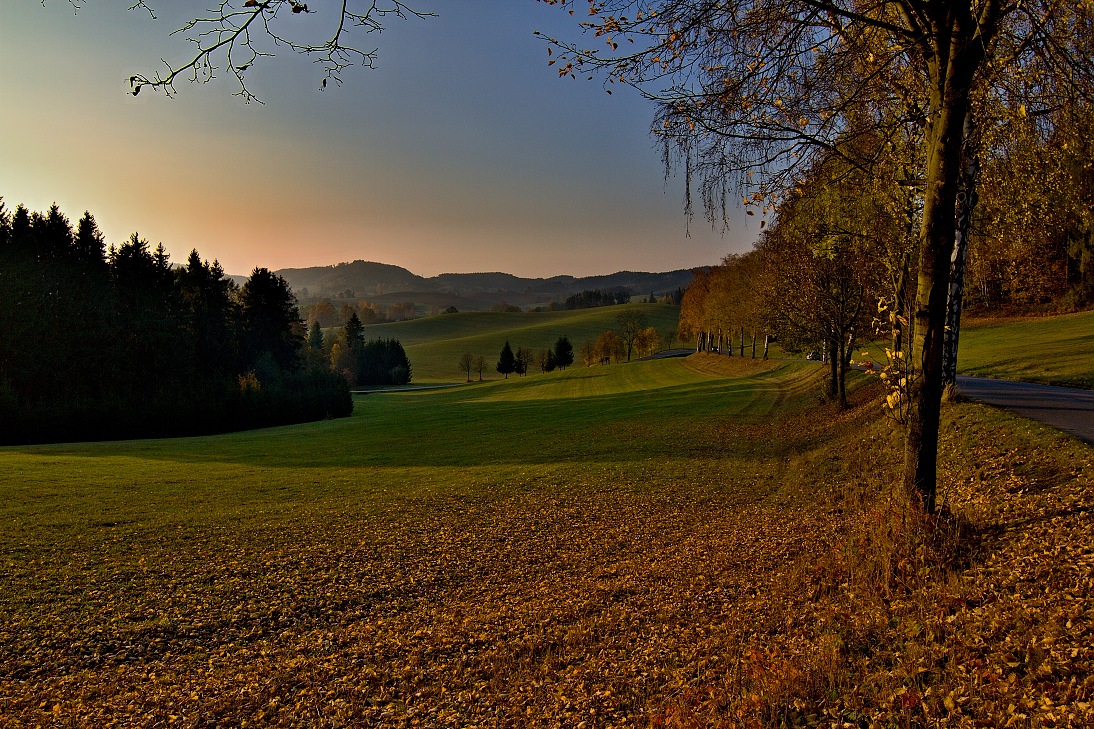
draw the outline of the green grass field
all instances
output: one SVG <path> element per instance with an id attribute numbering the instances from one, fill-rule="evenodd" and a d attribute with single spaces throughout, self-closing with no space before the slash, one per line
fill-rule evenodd
<path id="1" fill-rule="evenodd" d="M 351 418 L 203 438 L 0 448 L 0 726 L 444 726 L 565 727 L 813 725 L 825 717 L 840 725 L 918 726 L 924 715 L 1000 724 L 1021 707 L 1027 719 L 1016 726 L 1087 725 L 1092 721 L 1094 601 L 1092 529 L 1094 450 L 1060 434 L 974 403 L 947 404 L 941 458 L 942 500 L 975 529 L 942 573 L 914 544 L 904 557 L 884 506 L 899 463 L 899 430 L 879 415 L 873 381 L 855 374 L 851 411 L 817 402 L 821 369 L 810 363 L 698 356 L 563 371 L 435 390 L 359 395 Z M 485 340 L 499 331 L 468 316 L 463 336 Z M 588 315 L 577 313 L 544 321 L 543 337 Z"/>
<path id="2" fill-rule="evenodd" d="M 1073 314 L 1019 319 L 974 319 L 963 324 L 959 345 L 958 366 L 960 374 L 1059 385 L 1089 389 L 1094 388 L 1094 311 Z M 853 359 L 885 363 L 886 341 L 877 341 L 856 347 Z"/>
<path id="3" fill-rule="evenodd" d="M 734 366 L 714 357 L 652 361 L 472 385 L 457 390 L 363 395 L 349 419 L 205 438 L 43 446 L 0 449 L 3 597 L 0 619 L 0 713 L 40 722 L 57 714 L 73 724 L 97 724 L 122 715 L 136 721 L 213 716 L 231 724 L 301 716 L 309 704 L 359 720 L 378 720 L 392 701 L 406 701 L 423 689 L 448 706 L 441 689 L 472 691 L 488 671 L 528 671 L 526 689 L 532 692 L 559 641 L 588 615 L 604 589 L 632 578 L 603 576 L 622 568 L 651 589 L 633 562 L 697 538 L 689 524 L 705 532 L 706 501 L 727 520 L 737 504 L 754 510 L 777 490 L 766 482 L 763 458 L 779 446 L 743 433 L 811 396 L 812 370 L 796 364 Z M 479 671 L 453 672 L 452 660 L 467 664 L 489 644 L 506 654 L 519 649 L 497 642 L 517 628 L 528 654 Z M 616 707 L 619 716 L 644 711 L 633 696 Z"/>
<path id="4" fill-rule="evenodd" d="M 667 338 L 677 327 L 679 308 L 674 306 L 659 304 L 630 304 L 570 311 L 535 313 L 507 313 L 473 312 L 437 316 L 403 322 L 366 327 L 365 338 L 396 338 L 403 344 L 412 363 L 414 384 L 463 382 L 466 378 L 456 365 L 464 352 L 484 356 L 487 366 L 483 373 L 484 379 L 500 379 L 494 367 L 505 341 L 509 340 L 512 348 L 525 347 L 536 351 L 552 347 L 560 336 L 568 336 L 576 353 L 583 339 L 594 340 L 602 331 L 618 328 L 616 317 L 625 310 L 644 312 L 664 340 L 663 347 L 676 346 Z"/>
<path id="5" fill-rule="evenodd" d="M 963 329 L 960 342 L 959 369 L 964 374 L 1064 385 L 1089 389 L 1094 388 L 1094 311 L 1075 314 L 1017 320 L 973 321 Z"/>

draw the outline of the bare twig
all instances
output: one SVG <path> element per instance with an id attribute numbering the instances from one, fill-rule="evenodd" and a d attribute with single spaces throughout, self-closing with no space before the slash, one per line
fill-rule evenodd
<path id="1" fill-rule="evenodd" d="M 378 50 L 360 45 L 360 38 L 370 33 L 381 33 L 387 20 L 432 17 L 433 13 L 416 11 L 401 0 L 346 0 L 321 8 L 310 8 L 304 0 L 219 0 L 219 4 L 204 16 L 193 18 L 172 34 L 182 34 L 193 46 L 194 52 L 189 58 L 177 64 L 164 60 L 165 71 L 151 74 L 135 74 L 129 78 L 131 92 L 136 96 L 146 87 L 162 91 L 169 96 L 175 95 L 175 80 L 188 77 L 190 81 L 209 82 L 219 69 L 226 69 L 238 83 L 238 94 L 246 101 L 260 101 L 248 87 L 246 74 L 260 59 L 274 55 L 274 49 L 283 48 L 312 58 L 323 69 L 322 88 L 330 81 L 340 85 L 342 72 L 353 66 L 375 67 Z M 316 42 L 301 39 L 302 26 L 292 24 L 304 16 L 323 13 L 337 10 L 326 39 Z M 141 9 L 156 17 L 154 9 L 144 0 L 136 0 L 129 9 Z M 78 9 L 86 0 L 68 0 Z"/>

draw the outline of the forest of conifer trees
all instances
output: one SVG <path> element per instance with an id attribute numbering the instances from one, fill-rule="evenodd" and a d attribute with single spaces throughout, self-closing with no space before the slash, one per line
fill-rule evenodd
<path id="1" fill-rule="evenodd" d="M 172 266 L 162 244 L 154 249 L 135 232 L 123 245 L 107 247 L 92 215 L 86 212 L 74 228 L 55 204 L 45 213 L 31 212 L 21 205 L 10 212 L 0 199 L 0 394 L 0 444 L 201 434 L 345 416 L 353 410 L 346 378 L 331 371 L 329 360 L 307 348 L 295 297 L 282 277 L 257 267 L 242 287 L 226 276 L 217 262 L 208 263 L 193 250 L 184 266 Z"/>

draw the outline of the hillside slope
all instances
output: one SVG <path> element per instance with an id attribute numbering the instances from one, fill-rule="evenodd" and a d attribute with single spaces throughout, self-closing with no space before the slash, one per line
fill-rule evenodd
<path id="1" fill-rule="evenodd" d="M 941 465 L 944 501 L 960 528 L 926 540 L 891 497 L 899 435 L 868 389 L 855 391 L 855 410 L 816 404 L 817 368 L 802 362 L 768 362 L 698 355 L 443 390 L 363 396 L 352 418 L 217 437 L 0 449 L 0 585 L 0 715 L 14 726 L 141 726 L 597 727 L 1077 727 L 1094 725 L 1094 520 L 1094 449 L 997 411 L 964 402 L 945 405 Z"/>
<path id="2" fill-rule="evenodd" d="M 492 379 L 500 378 L 494 368 L 505 341 L 509 341 L 513 349 L 525 347 L 536 351 L 552 347 L 560 336 L 568 337 L 575 350 L 575 359 L 582 340 L 593 341 L 602 331 L 619 328 L 616 319 L 623 312 L 639 312 L 646 315 L 650 324 L 659 332 L 664 348 L 672 345 L 671 337 L 678 326 L 679 308 L 668 304 L 630 304 L 570 311 L 531 313 L 464 312 L 365 327 L 366 339 L 383 338 L 396 338 L 403 344 L 411 361 L 415 383 L 458 382 L 466 379 L 457 366 L 461 354 L 483 355 L 488 365 L 483 378 Z"/>

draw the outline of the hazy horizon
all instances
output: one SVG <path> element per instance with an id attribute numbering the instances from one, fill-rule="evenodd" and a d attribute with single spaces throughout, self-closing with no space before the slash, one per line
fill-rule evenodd
<path id="1" fill-rule="evenodd" d="M 701 264 L 697 266 L 685 266 L 671 269 L 659 270 L 646 270 L 629 268 L 579 275 L 566 272 L 559 272 L 548 274 L 527 275 L 517 274 L 499 269 L 462 271 L 444 271 L 434 274 L 424 274 L 407 267 L 380 261 L 361 259 L 356 259 L 352 261 L 342 261 L 332 264 L 319 264 L 308 266 L 288 266 L 271 269 L 275 271 L 292 270 L 305 270 L 317 268 L 329 268 L 361 262 L 389 266 L 396 266 L 422 278 L 430 279 L 445 275 L 492 275 L 496 274 L 509 275 L 524 279 L 549 279 L 568 276 L 579 279 L 607 276 L 619 273 L 647 273 L 654 274 L 669 273 L 682 270 L 690 270 L 701 266 L 714 264 Z M 249 272 L 244 274 L 237 272 L 225 271 L 226 275 L 233 276 L 250 276 Z M 173 259 L 171 263 L 179 263 Z"/>

